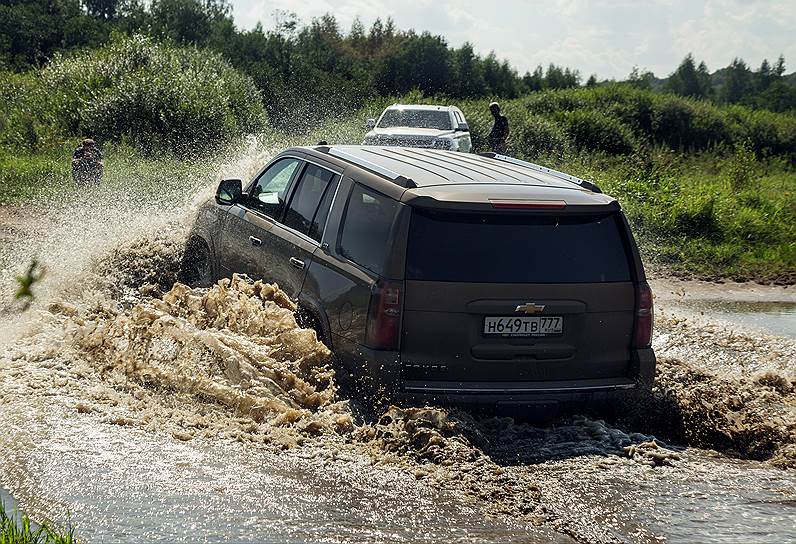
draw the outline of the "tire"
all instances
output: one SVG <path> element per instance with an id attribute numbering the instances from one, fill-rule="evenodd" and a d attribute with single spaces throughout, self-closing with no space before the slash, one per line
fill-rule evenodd
<path id="1" fill-rule="evenodd" d="M 313 312 L 303 307 L 299 307 L 296 313 L 296 318 L 297 322 L 300 327 L 314 330 L 316 333 L 317 339 L 325 345 L 331 350 L 331 343 L 327 337 L 322 326 L 321 326 L 320 321 Z"/>
<path id="2" fill-rule="evenodd" d="M 185 252 L 182 259 L 178 276 L 179 281 L 193 287 L 210 287 L 214 282 L 214 277 L 210 250 L 206 242 L 199 238 L 191 238 L 186 246 Z"/>

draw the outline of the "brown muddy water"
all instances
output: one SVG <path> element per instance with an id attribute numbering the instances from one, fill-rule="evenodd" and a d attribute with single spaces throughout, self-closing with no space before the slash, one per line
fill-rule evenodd
<path id="1" fill-rule="evenodd" d="M 85 542 L 742 542 L 796 542 L 796 341 L 764 325 L 762 331 L 704 309 L 686 313 L 660 296 L 655 345 L 660 361 L 655 392 L 623 419 L 604 421 L 592 415 L 575 416 L 540 426 L 434 407 L 394 407 L 373 415 L 338 390 L 328 352 L 310 332 L 297 328 L 290 301 L 272 287 L 238 278 L 201 291 L 173 284 L 181 245 L 198 200 L 209 195 L 207 188 L 198 196 L 177 192 L 143 201 L 95 195 L 34 210 L 36 221 L 6 221 L 0 243 L 0 320 L 0 482 L 33 518 L 72 522 Z M 11 277 L 36 255 L 48 269 L 34 308 L 21 315 L 10 300 Z M 251 164 L 244 161 L 231 169 L 242 175 Z"/>

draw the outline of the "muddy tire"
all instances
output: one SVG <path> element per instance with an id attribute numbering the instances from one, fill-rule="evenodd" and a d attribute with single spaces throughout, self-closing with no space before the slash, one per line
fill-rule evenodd
<path id="1" fill-rule="evenodd" d="M 198 238 L 193 238 L 187 243 L 186 248 L 180 267 L 178 277 L 179 281 L 193 287 L 208 287 L 214 283 L 214 277 L 211 259 L 210 249 L 204 241 Z"/>

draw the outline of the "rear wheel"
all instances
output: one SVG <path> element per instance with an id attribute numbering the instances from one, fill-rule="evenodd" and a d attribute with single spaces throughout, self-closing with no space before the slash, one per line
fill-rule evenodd
<path id="1" fill-rule="evenodd" d="M 210 250 L 206 242 L 199 238 L 193 238 L 188 241 L 180 267 L 178 278 L 180 281 L 192 287 L 208 287 L 213 283 L 214 279 L 212 268 L 211 255 Z"/>

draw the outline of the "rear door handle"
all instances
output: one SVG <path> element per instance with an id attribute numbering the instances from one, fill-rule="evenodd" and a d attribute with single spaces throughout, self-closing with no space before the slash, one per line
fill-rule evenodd
<path id="1" fill-rule="evenodd" d="M 253 236 L 249 236 L 249 240 L 253 246 L 261 246 L 262 244 L 262 240 Z"/>
<path id="2" fill-rule="evenodd" d="M 291 265 L 298 269 L 304 269 L 305 265 L 304 261 L 302 261 L 294 257 L 290 257 L 289 261 Z"/>

